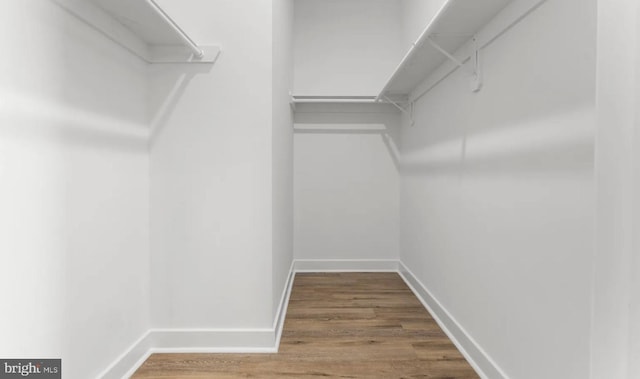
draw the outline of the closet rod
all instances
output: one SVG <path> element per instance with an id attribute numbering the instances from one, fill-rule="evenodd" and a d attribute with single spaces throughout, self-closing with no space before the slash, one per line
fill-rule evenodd
<path id="1" fill-rule="evenodd" d="M 178 35 L 189 48 L 197 58 L 202 58 L 204 55 L 204 51 L 198 47 L 196 43 L 187 35 L 167 13 L 153 0 L 147 0 L 147 2 L 156 12 Z"/>

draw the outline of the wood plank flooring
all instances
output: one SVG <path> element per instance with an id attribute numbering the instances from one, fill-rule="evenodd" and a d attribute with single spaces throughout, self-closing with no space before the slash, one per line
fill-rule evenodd
<path id="1" fill-rule="evenodd" d="M 279 352 L 275 354 L 153 354 L 134 375 L 133 379 L 162 378 L 309 378 L 324 377 L 347 378 L 426 378 L 455 379 L 479 378 L 478 376 L 424 308 L 397 273 L 298 273 L 295 278 L 284 326 Z"/>

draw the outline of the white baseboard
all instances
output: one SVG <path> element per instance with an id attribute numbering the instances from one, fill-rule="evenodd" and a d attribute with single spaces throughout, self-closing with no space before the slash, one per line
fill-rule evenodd
<path id="1" fill-rule="evenodd" d="M 270 353 L 275 352 L 275 332 L 273 328 L 239 329 L 228 328 L 223 329 L 152 329 L 149 334 L 153 344 L 150 350 L 154 353 L 239 353 L 243 352 L 250 353 Z"/>
<path id="2" fill-rule="evenodd" d="M 277 353 L 276 338 L 276 331 L 270 328 L 264 329 L 153 329 L 149 331 L 102 373 L 98 378 L 105 379 L 123 379 L 131 377 L 150 355 L 155 353 Z"/>
<path id="3" fill-rule="evenodd" d="M 131 377 L 152 353 L 277 353 L 291 290 L 295 275 L 294 262 L 292 262 L 287 279 L 274 320 L 273 327 L 269 328 L 243 329 L 152 329 L 148 331 L 134 343 L 104 371 L 97 377 L 101 379 L 125 379 Z"/>
<path id="4" fill-rule="evenodd" d="M 400 261 L 399 268 L 399 273 L 409 287 L 466 359 L 479 375 L 484 379 L 509 379 L 506 375 L 490 357 L 431 293 L 417 277 Z"/>
<path id="5" fill-rule="evenodd" d="M 290 267 L 289 272 L 287 279 L 281 298 L 276 316 L 274 320 L 273 328 L 275 331 L 275 345 L 276 353 L 279 348 L 285 319 L 291 293 L 293 285 L 295 278 L 295 260 L 293 260 Z"/>
<path id="6" fill-rule="evenodd" d="M 398 272 L 399 268 L 399 260 L 389 259 L 374 259 L 372 260 L 358 259 L 297 259 L 294 262 L 295 272 Z"/>
<path id="7" fill-rule="evenodd" d="M 97 378 L 106 379 L 112 379 L 129 378 L 135 371 L 150 355 L 151 345 L 150 333 L 148 330 L 105 370 Z"/>

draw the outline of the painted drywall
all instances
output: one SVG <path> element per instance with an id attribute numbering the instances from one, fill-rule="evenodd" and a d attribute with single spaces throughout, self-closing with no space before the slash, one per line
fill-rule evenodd
<path id="1" fill-rule="evenodd" d="M 401 0 L 402 22 L 402 45 L 405 52 L 409 50 L 414 42 L 416 41 L 427 26 L 447 0 Z"/>
<path id="2" fill-rule="evenodd" d="M 397 134 L 400 116 L 391 106 L 362 106 L 298 105 L 295 116 L 296 133 L 294 137 L 294 247 L 296 259 L 398 259 L 399 176 L 395 164 L 396 154 L 392 137 Z"/>
<path id="3" fill-rule="evenodd" d="M 401 139 L 402 173 L 400 200 L 401 259 L 459 324 L 509 378 L 585 378 L 589 376 L 589 357 L 591 262 L 594 246 L 594 163 L 596 6 L 594 1 L 563 0 L 548 1 L 482 51 L 484 72 L 484 88 L 475 94 L 468 90 L 468 76 L 458 71 L 439 84 L 415 105 L 415 127 L 403 126 Z"/>
<path id="4" fill-rule="evenodd" d="M 272 95 L 273 106 L 272 137 L 272 201 L 273 205 L 272 214 L 273 241 L 272 246 L 273 272 L 272 276 L 273 290 L 273 313 L 275 317 L 285 286 L 293 259 L 293 118 L 289 94 L 293 86 L 293 26 L 294 4 L 293 0 L 273 0 L 272 21 L 273 26 L 272 38 L 273 42 Z"/>
<path id="5" fill-rule="evenodd" d="M 596 253 L 593 266 L 594 274 L 592 349 L 592 378 L 637 378 L 640 374 L 640 322 L 640 283 L 638 279 L 640 272 L 640 222 L 640 180 L 640 114 L 639 110 L 640 98 L 640 5 L 636 2 L 607 2 L 599 1 L 598 6 L 597 116 L 596 172 L 597 192 L 597 236 Z"/>
<path id="6" fill-rule="evenodd" d="M 324 95 L 377 95 L 405 52 L 400 43 L 401 37 L 401 11 L 400 2 L 396 0 L 295 0 L 294 35 L 294 93 L 299 94 Z"/>
<path id="7" fill-rule="evenodd" d="M 640 245 L 640 190 L 640 163 L 640 121 L 640 37 L 640 4 L 636 3 L 635 6 L 635 49 L 636 53 L 635 60 L 635 97 L 636 110 L 634 122 L 634 156 L 633 160 L 634 164 L 633 174 L 634 180 L 633 186 L 635 195 L 633 200 L 634 218 L 634 233 L 633 250 L 631 264 L 632 276 L 631 289 L 630 314 L 629 319 L 631 320 L 630 333 L 629 356 L 633 358 L 629 361 L 629 373 L 628 378 L 635 378 L 640 377 L 640 359 L 636 359 L 640 356 Z M 630 5 L 629 11 L 633 12 L 634 8 Z"/>
<path id="8" fill-rule="evenodd" d="M 0 180 L 0 263 L 0 355 L 4 358 L 62 358 L 63 377 L 71 379 L 93 378 L 149 329 L 148 169 L 146 114 L 146 73 L 144 64 L 51 1 L 26 0 L 0 3 L 0 46 L 6 53 L 0 63 Z"/>
<path id="9" fill-rule="evenodd" d="M 162 2 L 168 12 L 200 43 L 221 44 L 223 51 L 215 65 L 152 67 L 151 113 L 153 133 L 151 151 L 152 323 L 156 328 L 266 328 L 272 326 L 272 259 L 272 132 L 272 46 L 271 1 L 226 1 L 189 0 L 178 2 Z"/>

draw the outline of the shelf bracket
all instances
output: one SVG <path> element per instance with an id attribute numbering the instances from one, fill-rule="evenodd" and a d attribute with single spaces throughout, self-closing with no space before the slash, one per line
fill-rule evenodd
<path id="1" fill-rule="evenodd" d="M 296 106 L 295 99 L 293 95 L 292 91 L 289 91 L 290 105 L 291 110 L 294 112 L 296 111 Z"/>
<path id="2" fill-rule="evenodd" d="M 390 99 L 386 96 L 382 95 L 381 98 L 386 102 L 392 105 L 398 109 L 404 114 L 409 117 L 411 127 L 412 125 L 413 127 L 415 123 L 414 116 L 414 102 L 410 102 L 409 105 L 409 110 L 408 110 L 404 107 L 403 107 L 397 102 Z"/>
<path id="3" fill-rule="evenodd" d="M 426 38 L 430 45 L 436 49 L 460 68 L 464 69 L 464 63 L 457 59 L 457 58 L 447 51 L 442 47 L 430 36 L 430 37 Z"/>
<path id="4" fill-rule="evenodd" d="M 471 75 L 472 79 L 470 86 L 471 92 L 478 92 L 482 86 L 480 67 L 480 53 L 475 35 L 472 39 L 472 43 L 473 51 L 470 58 L 473 67 L 471 70 L 466 67 L 463 62 L 450 53 L 441 46 L 430 36 L 427 40 L 431 46 L 441 53 L 456 65 Z"/>
<path id="5" fill-rule="evenodd" d="M 477 39 L 475 36 L 472 40 L 472 44 L 473 50 L 471 54 L 471 62 L 473 69 L 472 77 L 470 85 L 471 92 L 477 92 L 481 89 L 483 84 L 482 79 L 481 60 L 480 53 L 480 48 L 479 48 Z"/>

